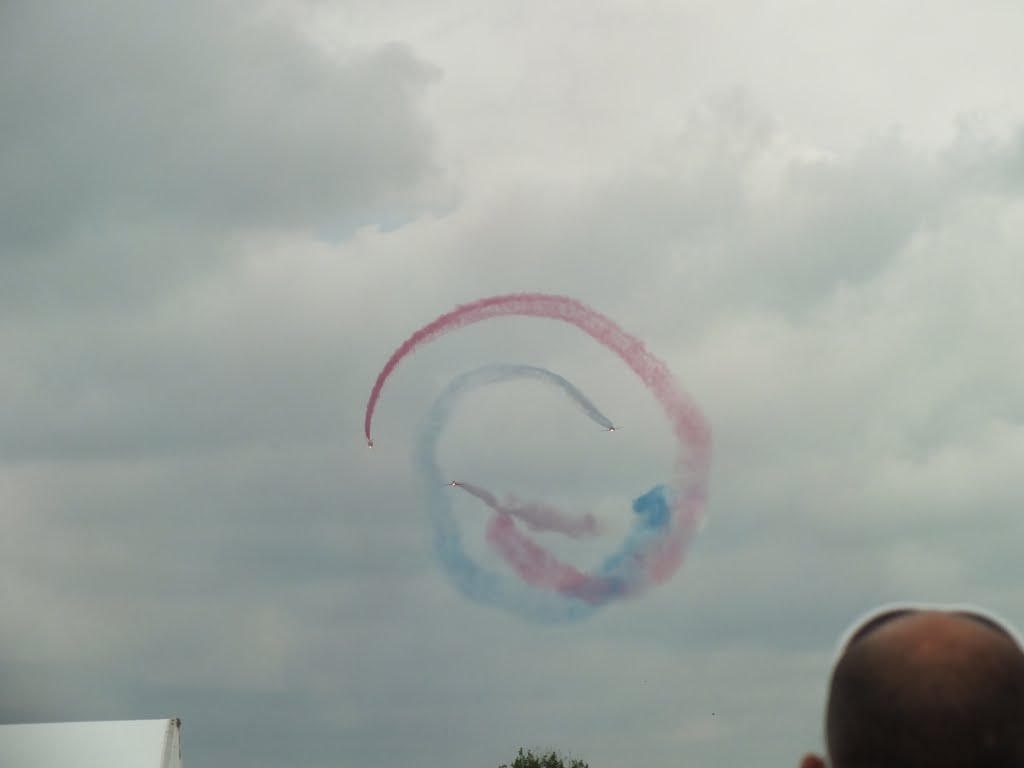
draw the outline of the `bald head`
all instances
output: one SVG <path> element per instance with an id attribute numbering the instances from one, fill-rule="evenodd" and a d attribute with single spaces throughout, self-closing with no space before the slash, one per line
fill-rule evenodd
<path id="1" fill-rule="evenodd" d="M 834 768 L 1024 768 L 1024 654 L 1013 639 L 997 626 L 979 617 L 939 611 L 910 612 L 881 623 L 870 622 L 852 638 L 833 673 L 826 726 L 828 746 Z"/>

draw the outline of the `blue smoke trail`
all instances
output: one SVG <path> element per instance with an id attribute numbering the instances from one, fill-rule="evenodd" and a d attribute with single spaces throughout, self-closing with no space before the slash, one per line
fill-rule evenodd
<path id="1" fill-rule="evenodd" d="M 468 598 L 493 605 L 534 621 L 546 623 L 582 620 L 592 615 L 609 600 L 637 593 L 647 586 L 648 577 L 643 565 L 645 556 L 670 525 L 672 500 L 668 488 L 659 485 L 633 502 L 636 519 L 618 551 L 607 558 L 592 576 L 593 587 L 576 596 L 538 588 L 504 574 L 480 566 L 467 555 L 462 545 L 462 538 L 451 509 L 451 495 L 436 459 L 436 447 L 451 414 L 464 396 L 481 387 L 523 378 L 544 381 L 562 390 L 595 422 L 608 429 L 612 423 L 581 391 L 561 376 L 545 369 L 528 365 L 498 364 L 483 367 L 459 376 L 449 383 L 432 405 L 422 423 L 416 441 L 415 458 L 424 478 L 427 509 L 433 528 L 434 547 L 451 583 Z"/>

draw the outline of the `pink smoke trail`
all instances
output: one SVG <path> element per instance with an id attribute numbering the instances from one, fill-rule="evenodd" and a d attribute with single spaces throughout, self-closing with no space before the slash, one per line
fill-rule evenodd
<path id="1" fill-rule="evenodd" d="M 487 540 L 505 561 L 510 564 L 523 580 L 533 585 L 556 590 L 563 593 L 572 594 L 592 581 L 590 576 L 570 565 L 563 563 L 547 551 L 528 538 L 520 534 L 510 516 L 499 512 L 491 521 L 487 530 Z"/>
<path id="2" fill-rule="evenodd" d="M 503 503 L 491 492 L 479 486 L 467 482 L 453 481 L 452 486 L 457 487 L 477 498 L 497 513 L 510 515 L 522 521 L 534 531 L 551 531 L 561 533 L 576 539 L 597 536 L 600 532 L 596 518 L 588 513 L 581 516 L 573 516 L 553 506 L 537 502 L 522 502 L 511 496 Z"/>

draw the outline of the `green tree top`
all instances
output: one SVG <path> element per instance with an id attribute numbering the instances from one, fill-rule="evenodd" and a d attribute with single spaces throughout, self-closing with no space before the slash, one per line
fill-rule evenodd
<path id="1" fill-rule="evenodd" d="M 517 757 L 511 765 L 503 764 L 498 768 L 590 768 L 586 762 L 576 759 L 567 760 L 554 751 L 544 754 L 535 754 L 530 750 L 525 751 L 520 747 Z"/>

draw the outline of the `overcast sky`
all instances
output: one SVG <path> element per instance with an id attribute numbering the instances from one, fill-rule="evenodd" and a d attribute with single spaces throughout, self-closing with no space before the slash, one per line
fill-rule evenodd
<path id="1" fill-rule="evenodd" d="M 189 768 L 494 768 L 524 746 L 570 750 L 597 768 L 795 764 L 803 750 L 821 748 L 821 710 L 834 643 L 851 620 L 879 603 L 901 599 L 974 602 L 1024 624 L 1021 562 L 1024 444 L 1024 96 L 1019 83 L 1024 6 L 1014 2 L 780 0 L 776 2 L 409 0 L 155 3 L 66 1 L 0 4 L 0 722 L 182 717 L 184 757 Z M 437 563 L 411 450 L 419 418 L 449 378 L 488 362 L 547 365 L 585 390 L 625 430 L 604 435 L 544 388 L 514 383 L 483 393 L 458 414 L 444 441 L 444 469 L 497 490 L 599 512 L 611 534 L 580 549 L 584 559 L 614 550 L 632 499 L 662 477 L 672 456 L 651 396 L 607 352 L 569 328 L 526 318 L 493 321 L 447 336 L 400 368 L 381 401 L 374 452 L 362 440 L 362 412 L 377 370 L 409 332 L 462 301 L 523 290 L 574 295 L 644 339 L 701 406 L 715 434 L 707 523 L 672 582 L 578 624 L 542 627 L 460 596 Z M 474 552 L 484 513 L 467 499 L 457 508 Z"/>

